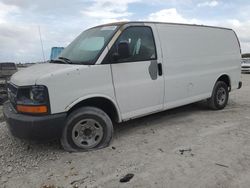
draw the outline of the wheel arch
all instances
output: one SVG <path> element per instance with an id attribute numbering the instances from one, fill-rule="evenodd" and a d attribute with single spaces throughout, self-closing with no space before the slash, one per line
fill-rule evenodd
<path id="1" fill-rule="evenodd" d="M 114 100 L 107 96 L 101 95 L 90 95 L 88 96 L 82 97 L 76 100 L 66 107 L 65 109 L 67 112 L 69 114 L 76 109 L 77 109 L 84 106 L 90 106 L 99 108 L 109 115 L 108 116 L 113 120 L 111 121 L 120 122 L 122 121 L 120 111 L 118 107 L 118 106 Z"/>
<path id="2" fill-rule="evenodd" d="M 214 84 L 215 86 L 216 82 L 221 81 L 225 82 L 227 85 L 230 93 L 231 89 L 231 80 L 229 75 L 225 73 L 224 73 L 220 75 L 216 80 Z"/>

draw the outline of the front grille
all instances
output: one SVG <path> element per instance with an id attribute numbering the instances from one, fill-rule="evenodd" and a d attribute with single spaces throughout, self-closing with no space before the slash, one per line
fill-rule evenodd
<path id="1" fill-rule="evenodd" d="M 250 68 L 250 66 L 242 66 L 242 68 Z"/>
<path id="2" fill-rule="evenodd" d="M 16 108 L 16 104 L 17 96 L 18 88 L 14 85 L 10 83 L 7 84 L 8 93 L 8 97 L 10 101 L 14 108 L 15 106 Z"/>

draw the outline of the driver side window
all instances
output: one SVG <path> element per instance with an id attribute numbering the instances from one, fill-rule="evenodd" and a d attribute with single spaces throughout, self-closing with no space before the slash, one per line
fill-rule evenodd
<path id="1" fill-rule="evenodd" d="M 152 31 L 150 27 L 144 26 L 132 26 L 134 27 L 129 27 L 122 32 L 124 33 L 122 33 L 114 44 L 107 56 L 104 60 L 103 64 L 109 64 L 113 62 L 116 63 L 134 62 L 139 61 L 144 61 L 155 60 L 157 57 L 156 53 L 156 49 Z M 126 45 L 128 48 L 128 52 L 127 57 L 123 57 L 119 52 L 119 46 L 121 43 Z"/>

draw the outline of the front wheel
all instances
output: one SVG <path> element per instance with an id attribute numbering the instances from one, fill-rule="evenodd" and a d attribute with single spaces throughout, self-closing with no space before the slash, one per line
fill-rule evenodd
<path id="1" fill-rule="evenodd" d="M 103 148 L 109 145 L 113 135 L 113 128 L 112 121 L 106 113 L 100 109 L 93 107 L 83 107 L 74 111 L 68 116 L 66 124 L 64 128 L 63 133 L 61 139 L 61 143 L 63 147 L 66 151 L 86 151 L 90 150 Z"/>
<path id="2" fill-rule="evenodd" d="M 219 110 L 224 109 L 228 102 L 229 94 L 228 87 L 226 83 L 222 81 L 219 81 L 215 84 L 211 98 L 208 99 L 208 105 L 211 109 L 215 110 Z"/>

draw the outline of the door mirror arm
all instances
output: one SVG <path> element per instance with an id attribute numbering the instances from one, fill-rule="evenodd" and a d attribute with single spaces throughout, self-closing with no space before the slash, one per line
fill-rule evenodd
<path id="1" fill-rule="evenodd" d="M 118 61 L 122 59 L 126 59 L 130 57 L 130 55 L 129 42 L 125 41 L 121 41 L 118 45 L 117 48 L 117 52 L 115 52 L 111 54 L 111 60 L 113 63 L 117 63 Z"/>
<path id="2" fill-rule="evenodd" d="M 119 59 L 119 54 L 116 52 L 115 52 L 111 55 L 111 59 L 113 63 L 117 63 Z"/>
<path id="3" fill-rule="evenodd" d="M 118 49 L 117 49 L 119 56 L 120 59 L 125 59 L 130 57 L 130 55 L 129 42 L 125 41 L 121 41 L 118 45 Z"/>

